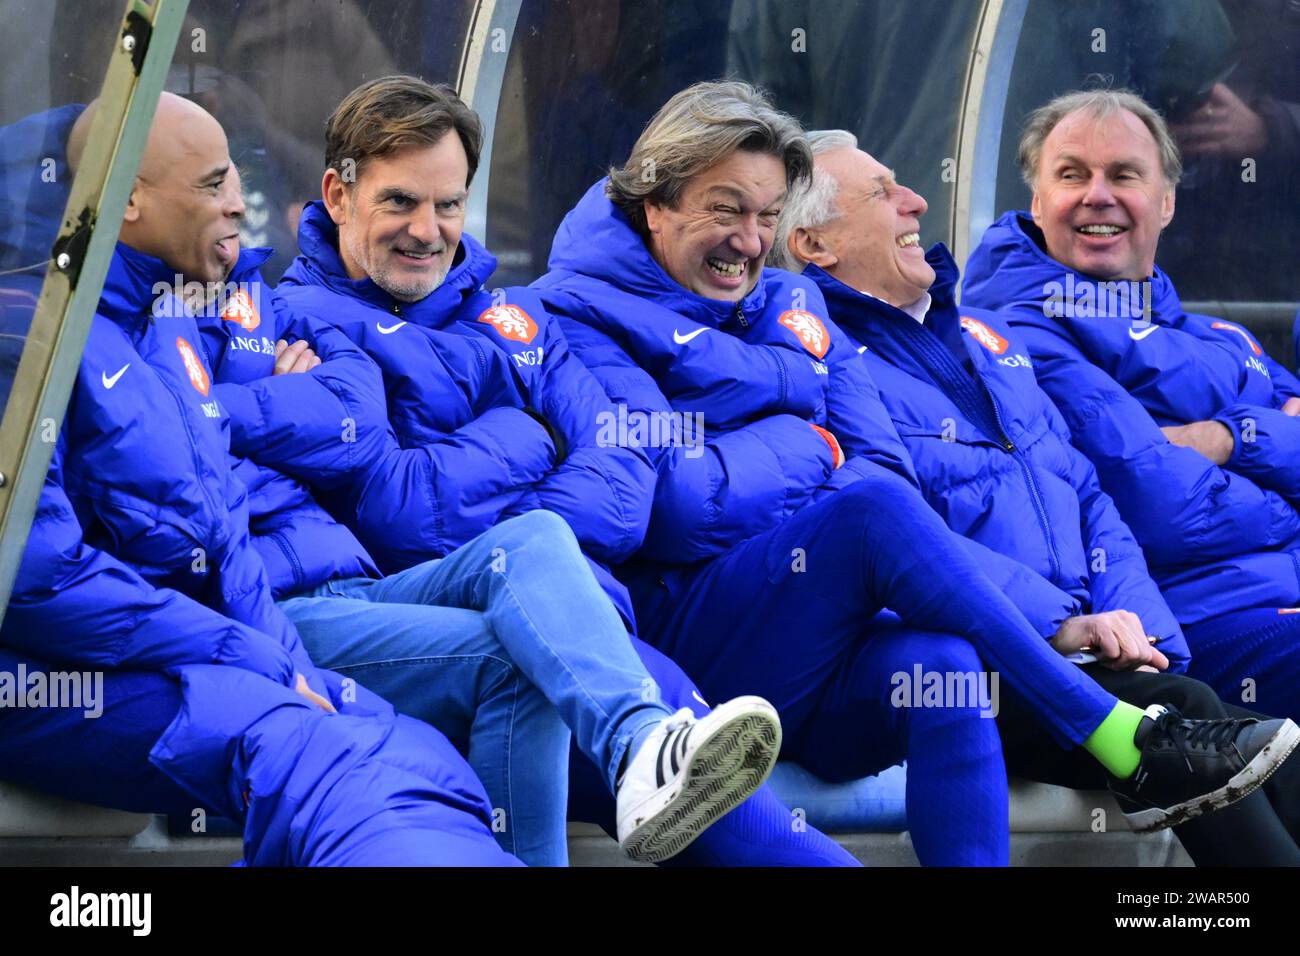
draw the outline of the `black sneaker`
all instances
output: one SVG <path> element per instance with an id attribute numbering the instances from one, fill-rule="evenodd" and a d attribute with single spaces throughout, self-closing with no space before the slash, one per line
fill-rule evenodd
<path id="1" fill-rule="evenodd" d="M 1172 706 L 1151 705 L 1133 738 L 1143 755 L 1134 776 L 1124 780 L 1112 779 L 1109 785 L 1134 832 L 1149 832 L 1171 827 L 1232 804 L 1254 792 L 1300 744 L 1300 728 L 1290 719 L 1261 720 L 1252 718 L 1186 719 Z"/>

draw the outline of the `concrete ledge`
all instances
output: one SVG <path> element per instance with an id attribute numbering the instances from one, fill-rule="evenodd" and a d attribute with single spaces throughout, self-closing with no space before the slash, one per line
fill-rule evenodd
<path id="1" fill-rule="evenodd" d="M 132 837 L 144 830 L 151 820 L 149 815 L 102 808 L 53 797 L 11 784 L 0 782 L 0 837 L 19 837 L 32 838 L 55 837 L 99 838 L 108 837 Z"/>
<path id="2" fill-rule="evenodd" d="M 1102 833 L 1084 832 L 1012 832 L 1010 842 L 1010 861 L 1012 866 L 1065 866 L 1146 867 L 1191 866 L 1191 861 L 1170 830 L 1151 834 L 1138 835 L 1127 831 Z M 919 866 L 909 833 L 837 833 L 832 837 L 864 865 L 878 867 Z M 616 843 L 597 827 L 571 823 L 569 830 L 570 865 L 576 867 L 645 867 L 624 857 Z"/>

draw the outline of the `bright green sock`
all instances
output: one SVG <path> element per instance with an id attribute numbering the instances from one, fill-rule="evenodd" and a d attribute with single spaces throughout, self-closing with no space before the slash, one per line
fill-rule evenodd
<path id="1" fill-rule="evenodd" d="M 1122 701 L 1117 701 L 1112 711 L 1083 743 L 1083 747 L 1093 756 L 1113 775 L 1121 779 L 1126 779 L 1134 773 L 1139 765 L 1141 752 L 1134 742 L 1134 737 L 1139 724 L 1145 715 L 1142 709 Z"/>

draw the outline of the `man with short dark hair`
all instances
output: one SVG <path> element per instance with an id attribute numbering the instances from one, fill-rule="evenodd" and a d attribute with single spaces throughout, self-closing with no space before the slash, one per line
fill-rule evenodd
<path id="1" fill-rule="evenodd" d="M 1064 414 L 1076 445 L 1094 462 L 1101 481 L 1139 541 L 1193 651 L 1189 673 L 1211 685 L 1224 699 L 1300 719 L 1300 514 L 1300 381 L 1267 355 L 1251 333 L 1239 324 L 1186 312 L 1169 277 L 1154 265 L 1161 232 L 1173 217 L 1181 162 L 1164 120 L 1137 96 L 1123 91 L 1100 90 L 1067 94 L 1044 105 L 1028 119 L 1019 152 L 1022 174 L 1034 193 L 1030 213 L 1009 212 L 989 228 L 966 267 L 963 304 L 1002 310 L 1027 344 L 1038 381 Z"/>

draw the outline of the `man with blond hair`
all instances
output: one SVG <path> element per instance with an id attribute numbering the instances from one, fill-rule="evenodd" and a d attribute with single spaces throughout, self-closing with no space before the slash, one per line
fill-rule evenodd
<path id="1" fill-rule="evenodd" d="M 962 303 L 1001 311 L 1024 338 L 1038 381 L 1063 413 L 1077 446 L 1094 462 L 1101 481 L 1146 552 L 1153 574 L 1184 630 L 1193 656 L 1189 673 L 1211 685 L 1225 700 L 1300 719 L 1300 503 L 1300 381 L 1266 353 L 1251 331 L 1238 323 L 1185 311 L 1169 276 L 1155 265 L 1160 235 L 1173 217 L 1182 161 L 1163 118 L 1138 96 L 1127 91 L 1097 90 L 1065 94 L 1037 109 L 1027 120 L 1018 155 L 1022 174 L 1033 195 L 1029 212 L 1008 212 L 989 228 L 967 265 Z"/>

